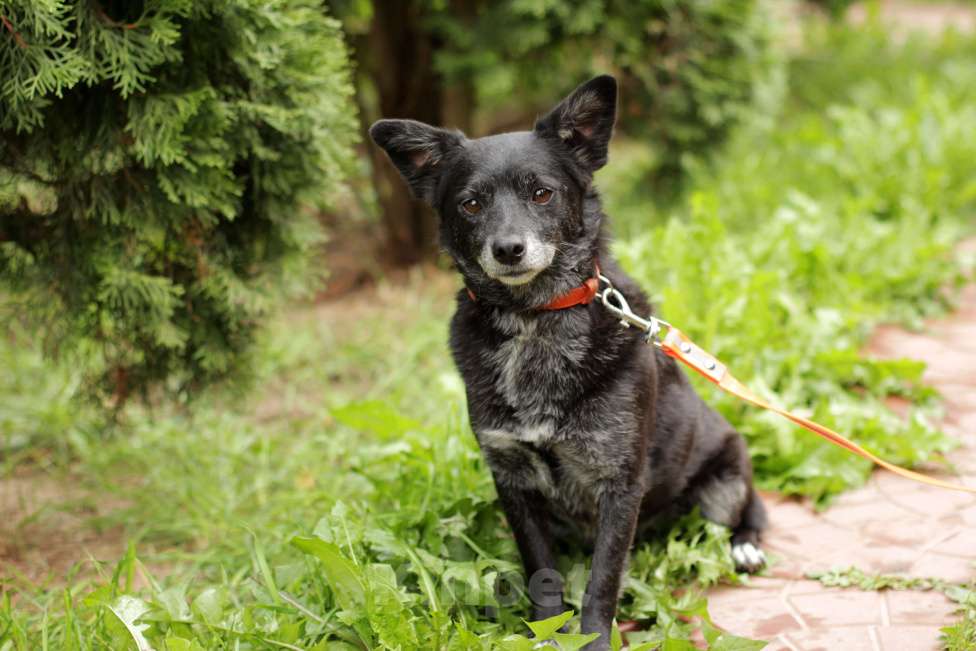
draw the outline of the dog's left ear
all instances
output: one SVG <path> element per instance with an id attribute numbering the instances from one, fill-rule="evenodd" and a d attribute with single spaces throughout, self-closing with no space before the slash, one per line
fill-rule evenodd
<path id="1" fill-rule="evenodd" d="M 568 146 L 582 166 L 593 173 L 606 164 L 608 147 L 615 120 L 617 89 L 616 79 L 608 75 L 600 75 L 581 85 L 545 116 L 537 121 L 534 131 L 540 136 L 560 141 Z"/>

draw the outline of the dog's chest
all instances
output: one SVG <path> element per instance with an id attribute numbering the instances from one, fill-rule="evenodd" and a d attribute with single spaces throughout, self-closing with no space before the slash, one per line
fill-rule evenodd
<path id="1" fill-rule="evenodd" d="M 510 408 L 515 411 L 518 423 L 512 423 L 517 431 L 519 425 L 531 430 L 544 422 L 559 418 L 572 400 L 579 392 L 580 372 L 585 361 L 590 344 L 588 335 L 563 327 L 549 329 L 544 321 L 515 314 L 494 316 L 495 325 L 509 337 L 496 347 L 484 353 L 486 365 L 492 372 L 494 390 Z M 538 435 L 530 431 L 527 440 L 536 442 Z"/>
<path id="2" fill-rule="evenodd" d="M 478 433 L 480 445 L 497 479 L 503 483 L 522 489 L 538 491 L 547 499 L 554 514 L 581 525 L 596 518 L 601 487 L 608 475 L 613 475 L 620 462 L 606 459 L 594 442 L 575 437 L 558 441 L 528 442 L 523 434 L 496 430 L 484 430 Z"/>
<path id="3" fill-rule="evenodd" d="M 478 385 L 471 406 L 478 441 L 498 482 L 538 491 L 546 498 L 554 515 L 586 532 L 596 521 L 600 496 L 607 485 L 619 481 L 633 451 L 629 445 L 636 427 L 628 402 L 604 384 L 602 390 L 609 393 L 595 403 L 587 393 L 586 378 L 601 358 L 593 351 L 590 321 L 582 310 L 577 319 L 563 318 L 556 322 L 517 315 L 496 316 L 492 324 L 505 335 L 499 344 L 481 351 L 482 368 L 465 379 Z M 477 400 L 485 391 L 495 394 L 491 400 Z"/>

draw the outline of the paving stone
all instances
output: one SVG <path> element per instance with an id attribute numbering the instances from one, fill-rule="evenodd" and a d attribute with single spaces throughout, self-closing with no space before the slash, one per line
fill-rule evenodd
<path id="1" fill-rule="evenodd" d="M 878 469 L 873 472 L 871 480 L 871 484 L 884 498 L 893 500 L 903 493 L 910 493 L 916 491 L 919 485 L 917 483 L 883 469 Z"/>
<path id="2" fill-rule="evenodd" d="M 869 627 L 853 627 L 849 628 L 826 628 L 789 634 L 784 637 L 800 651 L 877 651 Z M 902 647 L 902 651 L 906 648 Z"/>
<path id="3" fill-rule="evenodd" d="M 846 491 L 834 499 L 826 512 L 843 507 L 876 503 L 879 499 L 880 495 L 877 487 L 870 483 L 865 486 Z M 815 517 L 819 517 L 820 513 L 813 512 Z"/>
<path id="4" fill-rule="evenodd" d="M 933 547 L 933 551 L 947 555 L 958 556 L 973 559 L 976 554 L 976 529 L 964 528 L 960 528 L 956 532 Z"/>
<path id="5" fill-rule="evenodd" d="M 951 491 L 932 486 L 922 485 L 903 478 L 904 481 L 914 484 L 913 490 L 901 492 L 896 495 L 887 496 L 895 506 L 910 514 L 916 514 L 924 519 L 939 518 L 956 514 L 968 507 L 976 506 L 976 496 L 958 491 Z M 941 475 L 941 478 L 956 483 L 966 484 L 972 481 L 966 478 Z M 930 472 L 931 475 L 939 476 L 938 473 Z"/>
<path id="6" fill-rule="evenodd" d="M 786 602 L 778 595 L 751 596 L 747 598 L 740 594 L 717 594 L 711 593 L 708 600 L 709 612 L 714 624 L 732 633 L 765 640 L 771 639 L 784 632 L 802 630 L 802 625 L 793 615 Z"/>
<path id="7" fill-rule="evenodd" d="M 945 407 L 950 410 L 967 409 L 976 403 L 976 387 L 973 383 L 973 367 L 971 363 L 962 371 L 965 375 L 960 378 L 953 377 L 950 382 L 941 382 L 934 380 L 926 380 L 938 385 L 939 390 Z M 957 364 L 963 365 L 959 361 Z"/>
<path id="8" fill-rule="evenodd" d="M 955 322 L 944 324 L 932 329 L 929 333 L 950 342 L 950 346 L 956 350 L 969 355 L 976 354 L 976 324 L 967 322 Z M 963 375 L 963 378 L 968 377 Z"/>
<path id="9" fill-rule="evenodd" d="M 918 550 L 901 546 L 867 546 L 862 540 L 857 547 L 837 550 L 833 555 L 823 559 L 827 569 L 832 568 L 845 568 L 853 566 L 858 568 L 865 572 L 886 574 L 909 573 L 917 561 L 919 554 Z"/>
<path id="10" fill-rule="evenodd" d="M 971 383 L 972 377 L 971 370 L 964 361 L 964 355 L 957 346 L 944 345 L 930 353 L 922 355 L 916 354 L 913 350 L 906 351 L 906 357 L 925 358 L 927 365 L 922 378 L 927 382 L 938 385 L 939 390 L 947 400 L 956 396 L 972 395 L 973 388 Z M 960 400 L 958 402 L 963 409 L 974 403 Z"/>
<path id="11" fill-rule="evenodd" d="M 956 620 L 955 604 L 939 593 L 914 591 L 876 592 L 830 588 L 807 578 L 807 572 L 855 567 L 869 573 L 897 573 L 918 577 L 935 577 L 952 582 L 976 580 L 976 497 L 919 484 L 879 469 L 866 486 L 841 495 L 826 512 L 815 512 L 807 501 L 763 493 L 772 523 L 762 542 L 773 562 L 765 577 L 754 578 L 748 586 L 714 588 L 709 594 L 710 611 L 717 624 L 734 633 L 770 641 L 767 651 L 910 651 L 940 649 L 939 628 Z M 878 328 L 866 349 L 867 354 L 887 358 L 918 358 L 928 363 L 924 378 L 941 392 L 945 409 L 944 429 L 963 445 L 949 454 L 958 477 L 935 465 L 923 471 L 956 482 L 976 487 L 976 284 L 963 291 L 957 312 L 945 319 L 928 323 L 923 332 L 906 332 L 890 325 Z M 905 414 L 909 405 L 895 400 L 896 413 Z M 976 238 L 967 244 L 976 250 Z"/>
<path id="12" fill-rule="evenodd" d="M 764 590 L 773 591 L 777 594 L 781 594 L 789 587 L 790 581 L 770 576 L 747 576 L 744 585 L 735 587 L 731 591 L 735 594 L 743 595 L 743 593 L 752 594 L 752 590 Z"/>
<path id="13" fill-rule="evenodd" d="M 776 531 L 787 531 L 793 528 L 810 524 L 817 522 L 817 517 L 814 511 L 809 505 L 797 500 L 790 499 L 786 500 L 772 500 L 764 498 L 765 503 L 770 513 L 770 524 Z"/>
<path id="14" fill-rule="evenodd" d="M 892 626 L 944 626 L 950 622 L 957 606 L 941 593 L 935 592 L 890 591 L 884 594 L 889 620 Z"/>
<path id="15" fill-rule="evenodd" d="M 873 521 L 867 522 L 859 529 L 867 546 L 872 547 L 891 547 L 896 546 L 911 549 L 920 549 L 927 543 L 931 541 L 931 524 L 924 521 L 920 522 L 919 518 L 902 517 L 898 519 L 889 521 Z"/>
<path id="16" fill-rule="evenodd" d="M 849 546 L 855 541 L 856 535 L 851 529 L 836 525 L 824 519 L 812 524 L 795 528 L 788 531 L 773 528 L 764 539 L 766 544 L 769 548 L 782 553 L 791 553 L 807 559 L 812 560 L 830 555 L 836 550 Z"/>
<path id="17" fill-rule="evenodd" d="M 961 510 L 957 515 L 962 524 L 969 527 L 976 527 L 976 507 L 969 507 Z"/>
<path id="18" fill-rule="evenodd" d="M 773 552 L 766 545 L 767 558 L 771 563 L 765 570 L 768 576 L 778 579 L 787 580 L 792 580 L 802 578 L 807 570 L 807 562 L 791 554 L 787 555 Z"/>
<path id="19" fill-rule="evenodd" d="M 768 646 L 762 651 L 800 651 L 796 646 L 789 642 L 788 638 L 784 635 L 781 635 L 769 641 Z"/>
<path id="20" fill-rule="evenodd" d="M 795 594 L 804 595 L 827 589 L 819 581 L 812 579 L 798 579 L 790 582 L 786 589 L 785 594 L 787 596 Z"/>
<path id="21" fill-rule="evenodd" d="M 848 506 L 836 505 L 828 509 L 822 516 L 827 521 L 843 526 L 858 526 L 870 521 L 891 521 L 900 519 L 913 512 L 900 501 L 890 501 L 883 499 L 878 499 L 871 503 L 857 504 Z"/>
<path id="22" fill-rule="evenodd" d="M 796 610 L 804 622 L 812 629 L 824 627 L 834 627 L 860 625 L 876 625 L 882 623 L 882 597 L 879 593 L 837 589 L 826 590 L 818 588 L 815 592 L 804 594 L 791 594 L 786 598 Z"/>
<path id="23" fill-rule="evenodd" d="M 875 630 L 881 651 L 939 651 L 944 647 L 938 642 L 940 633 L 938 626 L 894 626 L 892 627 L 881 627 Z"/>
<path id="24" fill-rule="evenodd" d="M 803 630 L 797 618 L 791 613 L 784 610 L 782 613 L 771 616 L 765 616 L 756 619 L 751 636 L 755 638 L 764 640 L 773 638 L 780 635 Z"/>
<path id="25" fill-rule="evenodd" d="M 964 410 L 954 410 L 946 415 L 943 421 L 943 425 L 959 429 L 972 434 L 976 434 L 976 407 Z M 965 453 L 965 450 L 960 451 Z"/>
<path id="26" fill-rule="evenodd" d="M 940 578 L 946 581 L 957 583 L 964 583 L 976 579 L 976 569 L 973 565 L 973 558 L 963 558 L 941 554 L 934 552 L 928 552 L 912 566 L 911 574 L 915 576 Z"/>
<path id="27" fill-rule="evenodd" d="M 955 471 L 965 483 L 972 483 L 976 482 L 976 471 L 968 471 L 959 469 L 958 465 L 976 460 L 976 418 L 974 418 L 972 425 L 973 429 L 964 436 L 960 438 L 961 447 L 950 452 L 952 464 L 956 466 Z M 967 442 L 967 438 L 972 438 L 972 442 Z"/>

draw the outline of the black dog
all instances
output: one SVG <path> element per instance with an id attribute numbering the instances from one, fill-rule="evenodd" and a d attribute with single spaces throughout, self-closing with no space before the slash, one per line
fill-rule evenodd
<path id="1" fill-rule="evenodd" d="M 593 547 L 592 567 L 582 614 L 582 631 L 602 634 L 590 647 L 606 649 L 630 546 L 661 516 L 699 506 L 705 517 L 733 528 L 732 555 L 740 569 L 755 571 L 765 563 L 757 541 L 765 523 L 765 511 L 752 485 L 751 463 L 743 439 L 722 417 L 702 402 L 675 361 L 643 342 L 640 331 L 625 328 L 598 302 L 583 303 L 587 280 L 592 284 L 597 264 L 639 315 L 652 311 L 645 295 L 608 254 L 600 202 L 591 175 L 605 164 L 615 118 L 616 81 L 604 75 L 583 84 L 528 131 L 468 140 L 463 134 L 408 120 L 380 120 L 369 130 L 374 141 L 385 150 L 417 196 L 431 203 L 440 215 L 440 242 L 457 264 L 467 288 L 459 292 L 449 342 L 465 384 L 471 425 L 494 477 L 498 495 L 516 539 L 528 577 L 545 571 L 563 594 L 554 563 L 553 541 L 573 537 Z M 535 618 L 545 618 L 565 611 L 561 597 L 547 603 L 535 602 Z"/>

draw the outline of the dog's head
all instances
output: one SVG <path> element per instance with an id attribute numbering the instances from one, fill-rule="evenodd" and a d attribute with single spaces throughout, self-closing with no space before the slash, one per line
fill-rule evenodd
<path id="1" fill-rule="evenodd" d="M 599 228 L 599 214 L 584 209 L 593 173 L 605 164 L 615 117 L 617 84 L 611 76 L 599 76 L 582 85 L 536 123 L 534 130 L 469 139 L 459 132 L 446 130 L 411 120 L 380 120 L 371 127 L 370 136 L 386 153 L 408 183 L 414 195 L 430 203 L 439 212 L 441 244 L 455 260 L 462 273 L 475 285 L 500 284 L 515 292 L 540 277 L 580 264 L 591 253 Z"/>

